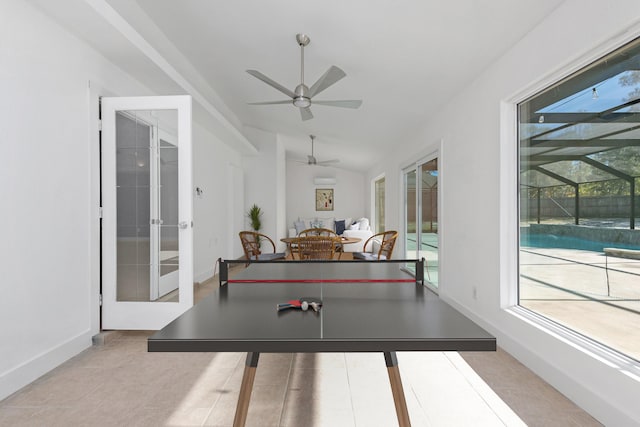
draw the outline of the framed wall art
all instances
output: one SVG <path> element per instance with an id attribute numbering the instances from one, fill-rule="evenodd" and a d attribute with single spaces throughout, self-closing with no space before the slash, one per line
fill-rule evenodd
<path id="1" fill-rule="evenodd" d="M 316 189 L 316 211 L 334 211 L 334 196 L 333 189 Z"/>

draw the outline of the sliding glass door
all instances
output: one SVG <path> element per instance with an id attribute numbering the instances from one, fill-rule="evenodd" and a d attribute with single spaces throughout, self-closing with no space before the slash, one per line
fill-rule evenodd
<path id="1" fill-rule="evenodd" d="M 438 287 L 438 260 L 439 256 L 438 225 L 438 158 L 432 158 L 417 163 L 404 170 L 405 224 L 405 253 L 407 258 L 412 259 L 425 258 L 425 277 L 433 286 Z"/>

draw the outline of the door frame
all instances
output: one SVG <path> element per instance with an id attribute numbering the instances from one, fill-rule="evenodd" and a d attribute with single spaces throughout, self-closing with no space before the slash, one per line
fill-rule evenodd
<path id="1" fill-rule="evenodd" d="M 115 93 L 103 87 L 95 81 L 88 81 L 88 131 L 89 155 L 89 170 L 90 202 L 88 208 L 88 215 L 90 219 L 88 248 L 90 261 L 89 272 L 89 284 L 90 332 L 91 336 L 96 336 L 102 331 L 101 318 L 101 296 L 102 292 L 101 285 L 101 227 L 102 219 L 101 196 L 101 113 L 101 96 L 116 96 Z"/>

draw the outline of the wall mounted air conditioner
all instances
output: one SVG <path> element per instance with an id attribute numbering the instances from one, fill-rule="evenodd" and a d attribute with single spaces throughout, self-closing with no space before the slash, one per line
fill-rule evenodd
<path id="1" fill-rule="evenodd" d="M 336 184 L 336 178 L 332 177 L 315 177 L 314 180 L 314 184 L 317 185 L 332 185 Z"/>

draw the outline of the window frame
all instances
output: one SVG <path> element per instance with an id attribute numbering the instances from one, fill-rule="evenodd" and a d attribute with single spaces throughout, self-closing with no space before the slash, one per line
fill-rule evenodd
<path id="1" fill-rule="evenodd" d="M 640 31 L 626 31 L 593 48 L 525 87 L 500 101 L 499 145 L 500 201 L 499 211 L 500 221 L 504 226 L 500 227 L 499 250 L 501 262 L 499 267 L 500 281 L 500 309 L 512 316 L 567 343 L 572 346 L 609 365 L 620 368 L 640 378 L 640 362 L 546 317 L 519 305 L 520 233 L 520 141 L 518 133 L 518 105 L 546 89 L 571 76 L 598 60 L 640 37 Z"/>

